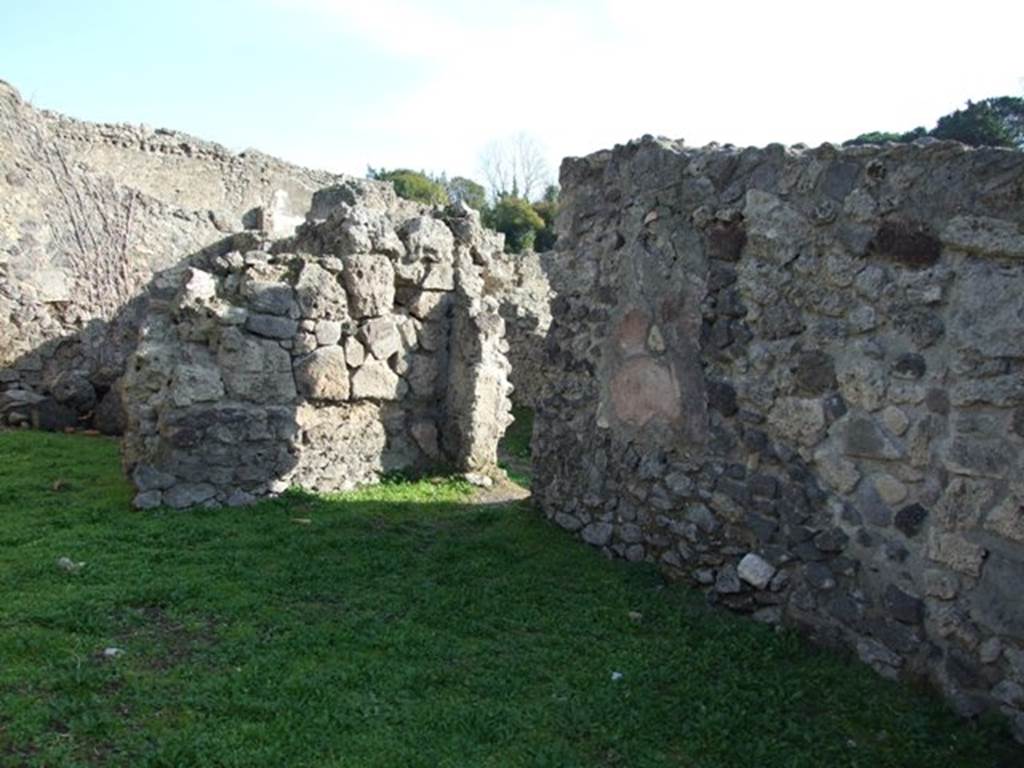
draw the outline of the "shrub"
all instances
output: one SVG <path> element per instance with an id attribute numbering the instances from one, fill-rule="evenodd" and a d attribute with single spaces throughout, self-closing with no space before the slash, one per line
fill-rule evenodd
<path id="1" fill-rule="evenodd" d="M 485 212 L 484 224 L 505 235 L 505 250 L 513 254 L 533 249 L 538 232 L 544 230 L 545 224 L 544 219 L 537 213 L 528 201 L 519 197 L 509 195 L 499 198 L 493 207 Z"/>
<path id="2" fill-rule="evenodd" d="M 407 169 L 397 169 L 388 171 L 383 169 L 374 169 L 370 167 L 367 174 L 369 178 L 382 181 L 388 181 L 392 183 L 398 196 L 404 199 L 435 206 L 442 206 L 449 203 L 449 195 L 444 183 L 440 180 L 432 178 L 423 172 L 418 172 Z"/>

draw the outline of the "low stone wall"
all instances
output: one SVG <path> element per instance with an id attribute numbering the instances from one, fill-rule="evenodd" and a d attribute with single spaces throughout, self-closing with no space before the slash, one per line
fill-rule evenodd
<path id="1" fill-rule="evenodd" d="M 124 387 L 128 424 L 124 440 L 126 469 L 137 487 L 136 507 L 242 504 L 294 485 L 317 491 L 341 490 L 376 481 L 385 472 L 445 464 L 482 473 L 496 469 L 498 441 L 511 419 L 504 325 L 495 299 L 483 296 L 485 267 L 502 248 L 501 238 L 481 228 L 478 214 L 467 208 L 452 208 L 443 216 L 397 199 L 390 185 L 353 180 L 317 193 L 313 208 L 326 220 L 303 226 L 295 237 L 222 253 L 204 253 L 152 287 L 138 346 L 129 360 Z"/>
<path id="2" fill-rule="evenodd" d="M 135 126 L 90 124 L 33 108 L 11 87 L 0 80 L 0 339 L 0 423 L 50 428 L 93 426 L 115 434 L 122 429 L 118 382 L 146 306 L 145 287 L 156 273 L 171 268 L 184 256 L 228 240 L 234 232 L 247 228 L 283 237 L 304 221 L 316 189 L 339 182 L 339 177 L 292 166 L 256 152 L 234 154 L 223 147 L 172 131 Z"/>
<path id="3" fill-rule="evenodd" d="M 849 647 L 883 676 L 928 675 L 963 715 L 998 706 L 1024 734 L 1024 464 L 1024 153 L 940 143 L 862 148 L 687 148 L 675 142 L 648 139 L 564 163 L 553 320 L 546 342 L 550 371 L 534 432 L 535 496 L 548 517 L 609 555 L 654 562 L 704 588 L 714 601 L 765 621 L 798 624 L 823 642 Z"/>

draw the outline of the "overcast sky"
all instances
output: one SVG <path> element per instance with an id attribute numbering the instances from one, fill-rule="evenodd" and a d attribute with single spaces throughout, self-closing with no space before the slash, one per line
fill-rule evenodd
<path id="1" fill-rule="evenodd" d="M 404 167 L 479 177 L 479 153 L 489 141 L 524 131 L 537 138 L 555 168 L 562 156 L 583 154 L 648 133 L 684 139 L 695 146 L 712 141 L 751 144 L 841 141 L 868 130 L 903 130 L 926 125 L 967 101 L 998 95 L 1024 95 L 1024 1 L 903 2 L 899 0 L 715 2 L 692 3 L 655 0 L 505 0 L 423 0 L 0 0 L 0 74 L 36 105 L 91 120 L 133 122 L 180 129 L 239 149 L 254 147 L 309 166 L 363 175 L 367 166 Z"/>

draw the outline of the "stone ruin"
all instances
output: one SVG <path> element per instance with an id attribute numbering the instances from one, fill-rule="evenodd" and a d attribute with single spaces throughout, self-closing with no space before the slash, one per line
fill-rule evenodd
<path id="1" fill-rule="evenodd" d="M 155 275 L 174 267 L 184 256 L 230 240 L 239 231 L 265 232 L 274 237 L 290 236 L 307 217 L 315 191 L 343 180 L 337 175 L 295 167 L 258 152 L 233 153 L 222 146 L 174 131 L 137 126 L 91 124 L 33 108 L 9 85 L 0 80 L 0 339 L 0 424 L 50 429 L 91 428 L 117 435 L 124 430 L 119 383 L 148 303 L 147 286 Z"/>
<path id="2" fill-rule="evenodd" d="M 796 625 L 824 643 L 848 647 L 883 676 L 928 676 L 965 716 L 999 706 L 1024 739 L 1024 364 L 1024 153 L 943 143 L 853 148 L 692 148 L 664 140 L 647 139 L 563 164 L 555 294 L 545 357 L 552 368 L 534 427 L 535 500 L 551 520 L 611 556 L 650 561 L 704 589 L 714 602 L 769 622 Z"/>
<path id="3" fill-rule="evenodd" d="M 490 471 L 508 418 L 510 377 L 519 402 L 534 406 L 534 499 L 547 518 L 609 556 L 650 562 L 706 591 L 710 601 L 768 622 L 800 627 L 820 642 L 850 649 L 885 677 L 927 677 L 967 716 L 997 707 L 1024 740 L 1024 513 L 1024 153 L 935 142 L 845 149 L 693 147 L 651 137 L 564 164 L 557 251 L 511 260 L 469 209 L 430 210 L 398 200 L 389 186 L 298 169 L 257 153 L 236 154 L 175 132 L 86 124 L 33 109 L 0 83 L 0 365 L 0 424 L 53 428 L 89 426 L 124 435 L 124 455 L 139 507 L 239 504 L 293 485 L 327 491 L 372 481 L 390 471 L 441 466 Z"/>
<path id="4" fill-rule="evenodd" d="M 318 491 L 344 490 L 375 481 L 384 473 L 444 466 L 479 472 L 495 471 L 497 443 L 511 419 L 504 325 L 495 298 L 483 296 L 483 269 L 504 246 L 500 237 L 481 228 L 477 211 L 457 205 L 440 216 L 398 199 L 390 185 L 352 180 L 318 192 L 312 206 L 327 217 L 301 227 L 293 237 L 194 259 L 163 291 L 153 288 L 138 345 L 128 362 L 123 391 L 128 413 L 124 447 L 126 467 L 137 488 L 136 507 L 244 504 L 295 485 Z"/>

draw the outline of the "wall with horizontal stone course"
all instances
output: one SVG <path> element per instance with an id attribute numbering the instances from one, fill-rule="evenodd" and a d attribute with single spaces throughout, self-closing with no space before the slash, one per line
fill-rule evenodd
<path id="1" fill-rule="evenodd" d="M 928 676 L 965 716 L 999 707 L 1024 739 L 1024 479 L 1024 153 L 926 141 L 915 145 L 849 148 L 695 148 L 651 137 L 563 164 L 558 272 L 552 274 L 552 322 L 544 345 L 548 371 L 534 432 L 535 497 L 548 517 L 609 555 L 653 562 L 705 589 L 714 601 L 764 621 L 797 624 L 823 642 L 848 647 L 883 676 Z"/>
<path id="2" fill-rule="evenodd" d="M 137 347 L 128 362 L 123 394 L 129 421 L 124 440 L 126 469 L 137 487 L 136 507 L 243 504 L 294 485 L 317 491 L 342 490 L 373 482 L 386 472 L 444 465 L 485 473 L 497 468 L 497 443 L 511 419 L 504 324 L 495 299 L 484 295 L 484 271 L 503 245 L 501 238 L 481 227 L 478 213 L 458 205 L 442 213 L 398 200 L 390 184 L 350 180 L 317 193 L 314 210 L 325 218 L 302 226 L 294 237 L 192 258 L 160 287 L 154 286 Z"/>
<path id="3" fill-rule="evenodd" d="M 298 168 L 257 152 L 233 153 L 223 147 L 173 131 L 136 126 L 91 124 L 33 108 L 10 86 L 0 80 L 0 339 L 0 423 L 46 427 L 95 426 L 110 432 L 120 432 L 119 378 L 146 305 L 144 289 L 155 273 L 172 267 L 186 254 L 193 254 L 245 228 L 265 231 L 277 236 L 292 234 L 311 206 L 314 191 L 339 181 L 339 176 Z"/>

